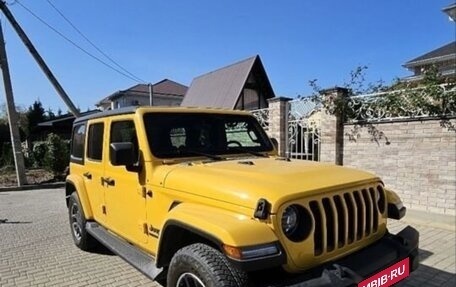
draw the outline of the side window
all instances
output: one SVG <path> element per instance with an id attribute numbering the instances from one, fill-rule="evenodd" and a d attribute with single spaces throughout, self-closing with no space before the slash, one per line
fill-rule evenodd
<path id="1" fill-rule="evenodd" d="M 100 161 L 102 160 L 103 142 L 104 123 L 96 123 L 89 126 L 88 136 L 87 153 L 87 158 Z"/>
<path id="2" fill-rule="evenodd" d="M 79 124 L 74 126 L 72 135 L 71 146 L 71 160 L 72 162 L 81 163 L 83 162 L 84 148 L 85 135 L 86 131 L 86 126 L 84 122 L 83 124 Z"/>
<path id="3" fill-rule="evenodd" d="M 117 142 L 129 142 L 133 143 L 134 150 L 134 154 L 135 158 L 139 158 L 139 150 L 135 127 L 134 122 L 130 120 L 126 121 L 120 121 L 112 122 L 111 126 L 110 137 L 110 143 Z"/>

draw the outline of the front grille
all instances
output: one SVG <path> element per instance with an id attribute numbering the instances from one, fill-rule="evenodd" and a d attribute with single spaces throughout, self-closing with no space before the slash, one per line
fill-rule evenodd
<path id="1" fill-rule="evenodd" d="M 324 197 L 318 200 L 310 200 L 309 207 L 315 223 L 314 234 L 314 253 L 316 256 L 342 248 L 347 245 L 361 240 L 376 233 L 379 226 L 379 218 L 385 207 L 379 205 L 385 204 L 383 187 L 378 186 L 376 187 L 368 187 L 356 190 L 344 192 L 329 196 Z"/>

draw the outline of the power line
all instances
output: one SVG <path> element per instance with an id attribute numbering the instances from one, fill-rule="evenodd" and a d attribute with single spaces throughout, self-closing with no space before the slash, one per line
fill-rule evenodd
<path id="1" fill-rule="evenodd" d="M 71 44 L 87 55 L 105 66 L 129 79 L 139 83 L 143 83 L 146 81 L 141 81 L 139 78 L 137 79 L 123 72 L 109 64 L 104 61 L 98 57 L 92 54 L 83 48 L 67 37 L 62 33 L 52 26 L 45 21 L 28 8 L 22 4 L 19 0 L 17 0 L 14 2 L 18 4 L 22 7 L 29 13 L 38 20 L 58 35 Z"/>
<path id="2" fill-rule="evenodd" d="M 51 7 L 68 23 L 71 27 L 95 49 L 104 56 L 112 63 L 120 69 L 131 76 L 142 82 L 146 82 L 130 72 L 118 63 L 108 55 L 104 52 L 96 45 L 86 36 L 67 18 L 62 12 L 62 11 L 57 8 L 50 0 L 46 0 Z"/>

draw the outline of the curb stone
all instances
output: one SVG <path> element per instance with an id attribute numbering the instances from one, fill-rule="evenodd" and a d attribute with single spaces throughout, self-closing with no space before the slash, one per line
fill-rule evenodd
<path id="1" fill-rule="evenodd" d="M 44 189 L 61 188 L 65 186 L 65 182 L 56 182 L 54 183 L 37 184 L 31 185 L 18 186 L 4 187 L 0 187 L 0 194 L 1 192 L 5 192 L 24 191 L 29 190 Z"/>

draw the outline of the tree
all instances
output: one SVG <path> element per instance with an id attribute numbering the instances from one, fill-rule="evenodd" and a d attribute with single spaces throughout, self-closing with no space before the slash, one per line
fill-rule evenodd
<path id="1" fill-rule="evenodd" d="M 45 111 L 43 107 L 41 102 L 39 100 L 35 100 L 35 101 L 28 109 L 27 114 L 26 112 L 27 122 L 27 126 L 25 130 L 27 138 L 30 139 L 32 135 L 36 130 L 38 123 L 42 122 L 46 120 Z"/>
<path id="2" fill-rule="evenodd" d="M 56 116 L 52 109 L 49 107 L 46 112 L 46 119 L 49 120 L 55 119 Z"/>

